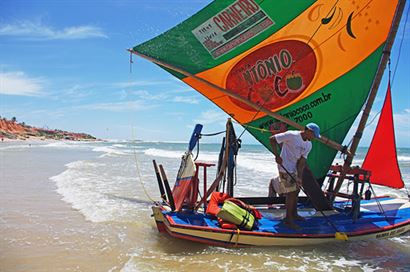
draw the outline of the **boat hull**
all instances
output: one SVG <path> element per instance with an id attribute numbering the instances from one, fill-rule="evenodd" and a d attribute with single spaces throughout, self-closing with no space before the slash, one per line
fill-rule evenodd
<path id="1" fill-rule="evenodd" d="M 410 231 L 410 205 L 409 200 L 388 198 L 382 198 L 378 200 L 384 208 L 385 215 L 374 210 L 378 205 L 375 200 L 363 201 L 360 218 L 354 223 L 348 213 L 350 207 L 344 207 L 343 212 L 339 207 L 338 212 L 327 212 L 327 219 L 320 214 L 308 209 L 300 209 L 305 210 L 306 220 L 297 223 L 302 227 L 299 231 L 291 230 L 284 225 L 278 215 L 281 210 L 260 209 L 264 217 L 259 220 L 260 224 L 256 230 L 250 231 L 234 229 L 221 229 L 215 219 L 207 215 L 189 212 L 172 212 L 164 206 L 159 205 L 152 207 L 156 223 L 159 231 L 168 234 L 173 237 L 211 245 L 228 247 L 259 246 L 294 246 L 313 245 L 334 242 L 343 242 L 335 238 L 335 229 L 328 223 L 330 219 L 339 232 L 347 233 L 349 241 L 371 239 L 378 239 L 394 237 Z M 341 202 L 337 205 L 341 207 L 345 204 Z"/>

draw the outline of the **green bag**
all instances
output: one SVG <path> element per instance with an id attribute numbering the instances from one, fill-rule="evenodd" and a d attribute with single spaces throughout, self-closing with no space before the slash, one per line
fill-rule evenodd
<path id="1" fill-rule="evenodd" d="M 246 210 L 240 207 L 234 203 L 228 200 L 229 201 L 225 201 L 222 207 L 219 212 L 218 211 L 217 217 L 221 218 L 224 221 L 235 224 L 236 225 L 240 228 L 243 228 L 247 230 L 251 230 L 253 228 L 255 221 L 253 214 L 252 214 Z"/>

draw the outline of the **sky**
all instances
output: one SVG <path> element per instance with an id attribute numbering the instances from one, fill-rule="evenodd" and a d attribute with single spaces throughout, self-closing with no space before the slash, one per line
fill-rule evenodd
<path id="1" fill-rule="evenodd" d="M 204 124 L 203 133 L 209 133 L 224 130 L 227 115 L 201 95 L 157 66 L 134 56 L 132 66 L 127 49 L 152 38 L 171 28 L 191 16 L 212 1 L 206 0 L 97 0 L 39 0 L 35 1 L 21 0 L 1 0 L 0 8 L 0 115 L 9 119 L 16 117 L 18 121 L 40 127 L 88 133 L 102 139 L 138 139 L 148 141 L 188 141 L 195 123 Z M 392 71 L 397 66 L 392 88 L 392 94 L 397 147 L 410 147 L 410 22 L 404 27 L 409 8 L 409 0 L 407 2 L 391 55 Z M 361 142 L 361 146 L 368 146 L 377 121 L 378 113 L 382 106 L 387 85 L 386 72 L 369 119 L 374 120 L 367 128 Z M 258 143 L 246 132 L 242 138 L 244 143 L 254 144 Z M 356 126 L 355 124 L 345 139 L 350 139 Z M 220 138 L 204 140 L 211 142 L 219 142 Z M 241 133 L 243 129 L 236 125 L 237 134 Z M 399 51 L 401 59 L 397 64 Z"/>

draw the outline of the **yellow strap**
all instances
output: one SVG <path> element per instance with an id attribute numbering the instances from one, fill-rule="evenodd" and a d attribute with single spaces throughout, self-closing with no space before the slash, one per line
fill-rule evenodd
<path id="1" fill-rule="evenodd" d="M 237 228 L 237 237 L 235 245 L 235 247 L 237 247 L 239 239 L 240 234 L 240 230 L 241 229 Z"/>
<path id="2" fill-rule="evenodd" d="M 348 239 L 348 237 L 346 233 L 342 232 L 336 232 L 335 235 L 335 239 L 345 241 L 349 240 Z"/>

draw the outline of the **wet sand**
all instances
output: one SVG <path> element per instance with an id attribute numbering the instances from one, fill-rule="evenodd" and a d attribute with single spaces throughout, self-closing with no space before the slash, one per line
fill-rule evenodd
<path id="1" fill-rule="evenodd" d="M 107 271 L 120 269 L 128 257 L 118 251 L 119 245 L 127 247 L 127 243 L 123 243 L 117 236 L 118 228 L 127 227 L 109 223 L 97 224 L 85 220 L 84 216 L 61 199 L 61 195 L 57 194 L 55 184 L 49 178 L 60 173 L 65 170 L 65 164 L 75 160 L 91 158 L 96 154 L 88 151 L 67 151 L 33 148 L 38 143 L 32 142 L 32 146 L 28 148 L 29 142 L 13 142 L 13 145 L 22 145 L 21 149 L 0 150 L 0 271 Z M 132 237 L 132 233 L 127 234 Z"/>

